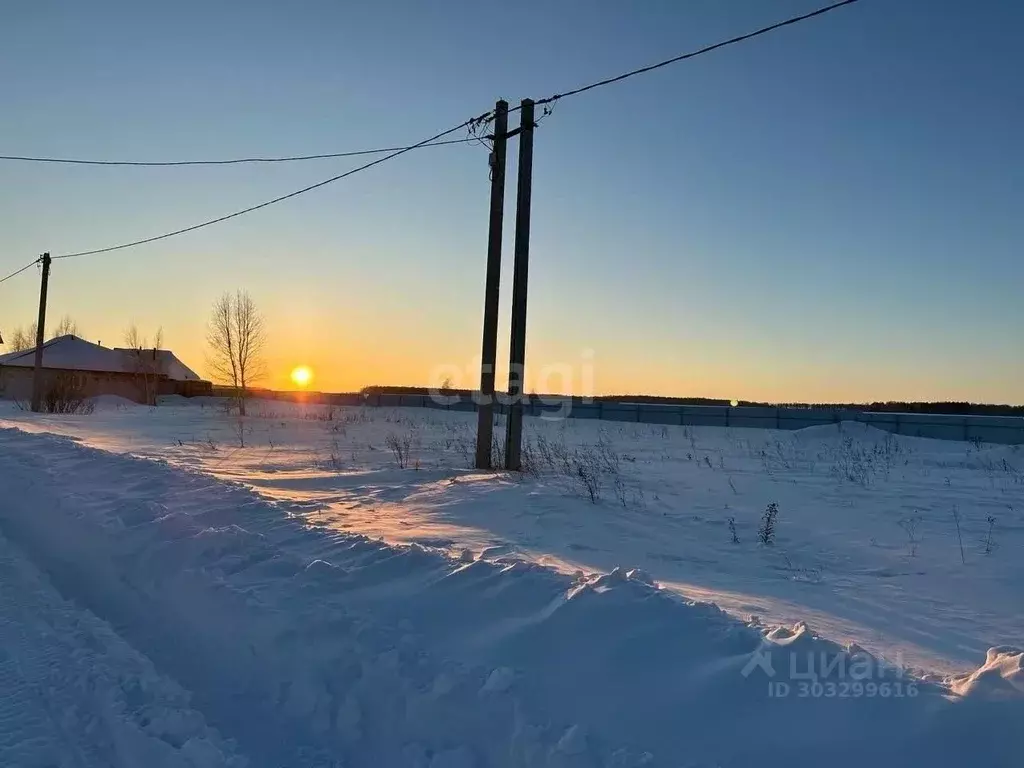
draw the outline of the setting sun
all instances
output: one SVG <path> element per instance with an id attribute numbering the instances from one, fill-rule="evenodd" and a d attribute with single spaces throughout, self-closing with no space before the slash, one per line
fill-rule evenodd
<path id="1" fill-rule="evenodd" d="M 304 388 L 309 385 L 313 377 L 313 370 L 307 366 L 300 366 L 293 369 L 290 376 L 293 383 L 302 388 Z"/>

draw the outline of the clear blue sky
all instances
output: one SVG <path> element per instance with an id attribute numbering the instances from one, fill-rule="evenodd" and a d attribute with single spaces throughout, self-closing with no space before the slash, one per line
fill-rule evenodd
<path id="1" fill-rule="evenodd" d="M 540 388 L 594 389 L 776 400 L 947 398 L 1024 402 L 1024 259 L 1024 102 L 1022 96 L 1024 5 L 993 0 L 866 0 L 818 19 L 560 103 L 537 131 L 527 376 Z M 0 33 L 0 153 L 144 160 L 326 152 L 414 142 L 492 107 L 495 99 L 540 98 L 813 9 L 823 0 L 600 0 L 309 2 L 40 2 L 6 4 Z M 272 384 L 282 385 L 292 364 L 312 364 L 323 389 L 346 389 L 370 383 L 427 383 L 448 370 L 466 387 L 479 344 L 487 211 L 487 153 L 478 144 L 423 150 L 270 209 L 161 243 L 53 265 L 51 319 L 71 313 L 87 338 L 113 344 L 133 319 L 145 332 L 163 326 L 169 347 L 203 369 L 203 330 L 210 304 L 222 291 L 245 286 L 270 320 Z M 0 272 L 5 274 L 47 249 L 56 254 L 141 238 L 235 210 L 333 175 L 357 163 L 336 160 L 292 165 L 164 170 L 0 163 Z M 38 282 L 31 272 L 0 286 L 0 331 L 32 322 Z M 515 164 L 511 155 L 501 336 L 507 341 Z"/>

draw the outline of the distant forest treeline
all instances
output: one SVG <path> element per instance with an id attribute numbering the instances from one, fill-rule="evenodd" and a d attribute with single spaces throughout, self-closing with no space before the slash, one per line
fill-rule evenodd
<path id="1" fill-rule="evenodd" d="M 956 415 L 1007 415 L 1024 416 L 1024 405 L 990 404 L 950 401 L 932 402 L 879 401 L 867 403 L 810 403 L 798 402 L 774 403 L 751 401 L 739 401 L 738 406 L 750 406 L 824 409 L 829 410 L 858 410 L 878 412 L 920 413 Z M 671 397 L 651 395 L 603 395 L 591 398 L 596 401 L 671 405 L 730 405 L 731 401 L 724 399 L 693 397 Z M 365 387 L 359 391 L 363 394 L 428 395 L 438 390 L 427 387 L 373 385 Z M 473 391 L 464 389 L 447 389 L 444 394 L 469 396 Z M 540 395 L 531 392 L 531 397 L 565 397 L 560 395 Z"/>
<path id="2" fill-rule="evenodd" d="M 780 407 L 838 409 L 849 409 L 879 412 L 915 413 L 958 415 L 987 415 L 992 416 L 1003 415 L 1024 416 L 1024 406 L 1020 405 L 975 403 L 950 401 L 934 402 L 913 402 L 893 401 L 879 402 L 869 403 L 831 404 L 780 403 Z"/>

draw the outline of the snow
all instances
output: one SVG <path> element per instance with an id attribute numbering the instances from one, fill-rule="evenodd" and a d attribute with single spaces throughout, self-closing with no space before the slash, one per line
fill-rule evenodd
<path id="1" fill-rule="evenodd" d="M 330 766 L 787 766 L 795 762 L 836 766 L 1016 766 L 1024 752 L 1020 592 L 1024 530 L 1018 453 L 1012 448 L 898 438 L 849 425 L 804 433 L 529 421 L 532 456 L 547 451 L 604 462 L 595 504 L 587 487 L 544 463 L 526 478 L 475 472 L 464 466 L 475 415 L 408 409 L 335 409 L 257 402 L 244 422 L 206 404 L 99 410 L 90 416 L 43 417 L 0 405 L 0 597 L 0 764 Z M 770 500 L 780 506 L 775 543 L 756 543 L 758 520 Z M 401 470 L 386 444 L 409 439 L 411 461 Z M 966 562 L 962 564 L 952 510 L 957 505 Z M 899 523 L 919 515 L 914 545 Z M 49 710 L 33 692 L 70 704 Z M 46 662 L 7 664 L 30 653 Z M 741 541 L 731 543 L 730 516 Z M 986 516 L 997 518 L 990 541 Z"/>
<path id="2" fill-rule="evenodd" d="M 63 335 L 43 344 L 43 367 L 68 370 L 126 373 L 134 373 L 138 371 L 137 351 L 131 349 L 119 348 L 110 349 L 72 335 Z M 156 361 L 154 370 L 167 376 L 173 380 L 199 380 L 199 376 L 182 362 L 170 350 L 144 350 L 142 354 L 155 356 Z M 35 348 L 0 355 L 0 366 L 34 367 Z"/>
<path id="3" fill-rule="evenodd" d="M 159 349 L 155 350 L 145 349 L 141 353 L 137 350 L 129 348 L 114 348 L 114 351 L 121 355 L 129 361 L 128 366 L 130 370 L 135 370 L 138 365 L 137 361 L 140 354 L 147 358 L 156 359 L 152 369 L 167 376 L 172 380 L 200 380 L 199 376 L 179 359 L 172 351 Z"/>
<path id="4" fill-rule="evenodd" d="M 102 449 L 151 458 L 241 484 L 320 525 L 400 543 L 417 543 L 453 554 L 532 561 L 571 574 L 638 568 L 659 585 L 693 599 L 713 602 L 741 619 L 755 614 L 771 625 L 792 625 L 803 620 L 826 636 L 915 668 L 948 675 L 974 670 L 990 646 L 1021 643 L 1024 633 L 1019 594 L 1024 562 L 1013 554 L 1024 547 L 1024 452 L 1015 447 L 896 437 L 857 422 L 792 432 L 527 419 L 527 433 L 534 457 L 542 440 L 556 465 L 576 452 L 600 462 L 602 451 L 617 458 L 617 472 L 599 472 L 596 505 L 577 479 L 547 467 L 523 479 L 468 470 L 473 453 L 475 414 L 413 409 L 338 408 L 255 401 L 244 424 L 223 412 L 223 403 L 215 398 L 173 398 L 159 408 L 138 407 L 77 417 L 36 416 L 7 407 L 7 423 L 26 429 L 58 431 Z M 777 541 L 766 548 L 756 538 L 767 503 L 778 502 Z M 389 436 L 410 441 L 410 467 L 400 470 L 387 444 Z M 954 507 L 960 518 L 965 562 L 961 562 Z M 740 543 L 732 542 L 730 517 Z"/>
<path id="5" fill-rule="evenodd" d="M 125 643 L 108 625 L 61 597 L 40 571 L 5 538 L 0 539 L 0 759 L 4 766 L 64 765 L 193 767 L 197 768 L 242 764 L 232 758 L 232 749 L 205 723 L 201 714 L 189 707 L 188 693 L 154 669 L 152 663 Z"/>
<path id="6" fill-rule="evenodd" d="M 99 395 L 88 399 L 95 410 L 101 411 L 106 410 L 123 410 L 136 408 L 141 406 L 136 402 L 117 395 Z"/>
<path id="7" fill-rule="evenodd" d="M 118 352 L 71 335 L 65 335 L 44 343 L 42 362 L 43 368 L 105 372 L 132 372 L 125 365 L 124 357 Z M 25 367 L 32 367 L 34 363 L 35 348 L 19 352 L 15 352 L 0 356 L 0 366 Z"/>

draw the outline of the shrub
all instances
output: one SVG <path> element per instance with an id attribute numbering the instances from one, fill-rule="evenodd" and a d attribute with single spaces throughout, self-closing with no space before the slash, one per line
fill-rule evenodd
<path id="1" fill-rule="evenodd" d="M 758 532 L 758 538 L 761 543 L 765 545 L 770 545 L 774 543 L 775 535 L 776 521 L 779 511 L 777 502 L 771 502 L 767 506 L 761 518 L 762 522 Z"/>
<path id="2" fill-rule="evenodd" d="M 84 379 L 70 374 L 58 374 L 43 393 L 42 405 L 43 412 L 53 414 L 92 414 L 95 408 L 94 403 L 86 399 Z"/>
<path id="3" fill-rule="evenodd" d="M 731 535 L 731 540 L 734 545 L 740 543 L 735 522 L 735 516 L 731 516 L 727 518 L 729 530 Z"/>
<path id="4" fill-rule="evenodd" d="M 407 435 L 401 438 L 394 433 L 389 433 L 385 439 L 386 446 L 391 450 L 400 469 L 407 468 L 410 458 L 411 446 L 411 438 Z"/>
<path id="5" fill-rule="evenodd" d="M 599 467 L 589 452 L 577 452 L 574 459 L 574 472 L 573 476 L 582 493 L 589 497 L 590 501 L 596 504 L 600 498 L 601 484 Z"/>

